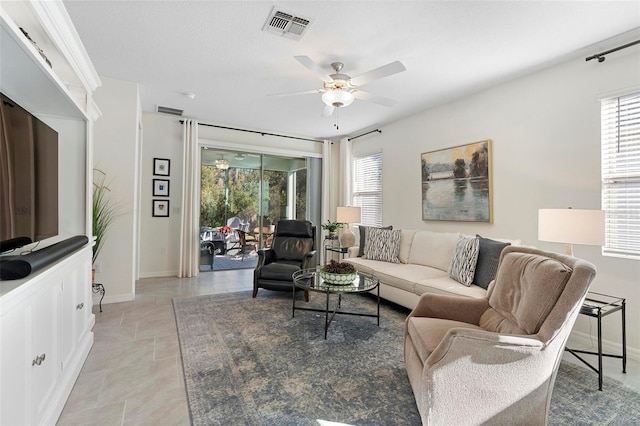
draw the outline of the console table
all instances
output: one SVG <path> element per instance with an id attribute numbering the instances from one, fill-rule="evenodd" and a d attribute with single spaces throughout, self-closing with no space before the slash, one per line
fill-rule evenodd
<path id="1" fill-rule="evenodd" d="M 597 352 L 567 348 L 565 349 L 576 357 L 591 369 L 598 374 L 598 378 L 599 390 L 602 391 L 603 377 L 603 367 L 602 362 L 603 356 L 622 359 L 622 372 L 626 374 L 626 361 L 627 357 L 626 350 L 626 324 L 625 319 L 626 299 L 604 294 L 592 292 L 588 292 L 585 301 L 581 307 L 580 314 L 592 317 L 597 318 L 597 341 L 598 347 Z M 622 355 L 616 354 L 603 353 L 602 344 L 602 318 L 620 310 L 622 321 L 621 327 L 622 333 Z M 598 368 L 595 367 L 578 354 L 598 355 Z"/>

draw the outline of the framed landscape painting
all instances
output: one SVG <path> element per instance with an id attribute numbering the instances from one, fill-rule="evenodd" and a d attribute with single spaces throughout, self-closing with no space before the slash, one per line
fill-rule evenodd
<path id="1" fill-rule="evenodd" d="M 492 223 L 492 196 L 491 155 L 491 139 L 469 144 L 421 154 L 422 220 L 483 222 Z"/>

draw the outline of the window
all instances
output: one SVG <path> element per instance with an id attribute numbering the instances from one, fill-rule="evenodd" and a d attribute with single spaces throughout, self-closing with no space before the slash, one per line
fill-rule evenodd
<path id="1" fill-rule="evenodd" d="M 361 207 L 361 224 L 368 226 L 382 226 L 382 153 L 375 153 L 375 154 L 359 157 L 355 157 L 353 163 L 353 191 L 352 206 Z"/>
<path id="2" fill-rule="evenodd" d="M 602 173 L 602 205 L 605 212 L 605 244 L 603 248 L 604 255 L 640 258 L 640 92 L 616 98 L 603 100 L 601 105 Z"/>

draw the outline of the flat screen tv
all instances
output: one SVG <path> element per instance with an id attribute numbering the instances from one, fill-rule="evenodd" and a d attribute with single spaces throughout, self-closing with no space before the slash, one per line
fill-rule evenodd
<path id="1" fill-rule="evenodd" d="M 0 92 L 0 235 L 1 251 L 5 251 L 7 247 L 14 248 L 30 240 L 34 242 L 58 235 L 58 133 L 50 127 Z"/>

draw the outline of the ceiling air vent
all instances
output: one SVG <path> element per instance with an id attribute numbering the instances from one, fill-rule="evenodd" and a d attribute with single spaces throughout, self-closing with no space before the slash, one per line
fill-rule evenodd
<path id="1" fill-rule="evenodd" d="M 183 114 L 183 110 L 169 107 L 162 106 L 158 105 L 156 111 L 159 113 L 163 113 L 173 115 L 182 116 Z"/>
<path id="2" fill-rule="evenodd" d="M 267 19 L 263 27 L 263 31 L 296 40 L 300 40 L 312 21 L 311 19 L 293 15 L 293 14 L 281 11 L 274 7 Z"/>

